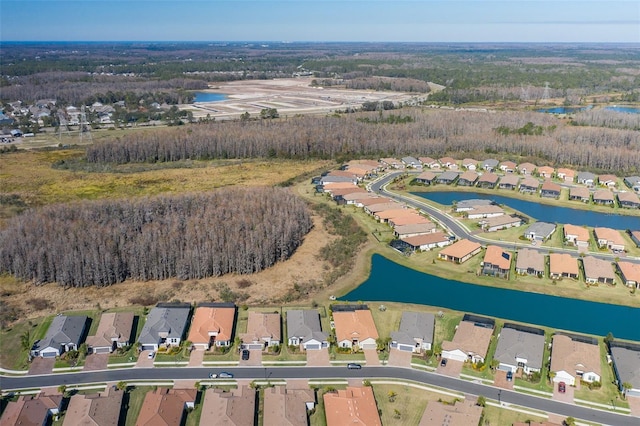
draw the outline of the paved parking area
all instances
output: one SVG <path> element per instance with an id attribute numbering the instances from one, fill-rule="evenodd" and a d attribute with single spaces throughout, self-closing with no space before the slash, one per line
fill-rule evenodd
<path id="1" fill-rule="evenodd" d="M 373 366 L 381 366 L 380 361 L 378 355 L 377 350 L 373 349 L 364 349 L 363 352 L 365 356 L 366 364 L 366 366 L 370 367 Z"/>
<path id="2" fill-rule="evenodd" d="M 324 348 L 326 349 L 310 350 L 306 351 L 307 362 L 307 366 L 321 367 L 326 366 L 330 366 L 330 357 L 328 349 Z"/>
<path id="3" fill-rule="evenodd" d="M 195 349 L 191 351 L 189 360 L 188 367 L 201 367 L 204 359 L 205 350 L 201 349 Z"/>
<path id="4" fill-rule="evenodd" d="M 438 366 L 436 370 L 437 373 L 453 377 L 459 377 L 463 367 L 464 363 L 459 361 L 452 360 L 448 358 L 446 366 L 440 365 L 440 360 L 438 360 Z"/>
<path id="5" fill-rule="evenodd" d="M 633 416 L 640 417 L 640 397 L 628 396 L 627 399 L 631 412 L 632 417 Z"/>
<path id="6" fill-rule="evenodd" d="M 498 387 L 505 389 L 513 390 L 513 386 L 514 384 L 513 380 L 511 381 L 507 381 L 506 376 L 507 372 L 502 370 L 496 370 L 495 374 L 494 383 L 495 386 Z"/>
<path id="7" fill-rule="evenodd" d="M 50 374 L 55 364 L 55 358 L 45 358 L 37 357 L 32 360 L 29 370 L 29 375 Z"/>
<path id="8" fill-rule="evenodd" d="M 84 366 L 83 371 L 90 371 L 103 370 L 107 369 L 108 364 L 109 354 L 91 354 L 86 357 Z"/>
<path id="9" fill-rule="evenodd" d="M 412 352 L 403 351 L 393 348 L 391 348 L 389 352 L 388 365 L 398 367 L 410 367 L 412 358 Z"/>
<path id="10" fill-rule="evenodd" d="M 250 355 L 248 360 L 243 360 L 240 356 L 239 364 L 237 365 L 242 366 L 261 366 L 262 364 L 262 351 L 259 349 L 252 349 L 250 350 L 249 351 Z M 241 356 L 241 351 L 240 354 Z"/>

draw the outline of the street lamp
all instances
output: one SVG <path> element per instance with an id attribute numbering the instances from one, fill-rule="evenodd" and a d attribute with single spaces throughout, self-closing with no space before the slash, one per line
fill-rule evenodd
<path id="1" fill-rule="evenodd" d="M 499 405 L 501 405 L 501 390 L 498 390 L 498 395 Z"/>

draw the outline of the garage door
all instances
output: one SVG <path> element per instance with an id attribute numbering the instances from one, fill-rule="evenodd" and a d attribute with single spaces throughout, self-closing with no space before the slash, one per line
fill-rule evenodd
<path id="1" fill-rule="evenodd" d="M 444 351 L 442 353 L 442 357 L 445 358 L 454 360 L 462 362 L 463 362 L 468 358 L 464 355 L 463 355 L 456 353 Z"/>
<path id="2" fill-rule="evenodd" d="M 371 343 L 369 344 L 364 344 L 362 345 L 362 349 L 377 349 L 377 345 L 375 343 Z"/>
<path id="3" fill-rule="evenodd" d="M 309 344 L 306 346 L 306 350 L 317 350 L 321 348 L 320 345 L 321 344 Z"/>
<path id="4" fill-rule="evenodd" d="M 628 390 L 626 394 L 628 395 L 626 396 L 631 396 L 640 397 L 640 389 L 635 389 L 631 390 Z"/>
<path id="5" fill-rule="evenodd" d="M 110 353 L 110 348 L 106 347 L 100 347 L 96 348 L 93 348 L 93 353 L 98 354 L 106 354 Z"/>
<path id="6" fill-rule="evenodd" d="M 407 352 L 413 352 L 413 346 L 400 344 L 399 343 L 398 348 L 399 350 Z"/>
<path id="7" fill-rule="evenodd" d="M 41 356 L 44 358 L 54 358 L 58 355 L 54 352 L 41 352 Z"/>
<path id="8" fill-rule="evenodd" d="M 152 345 L 142 345 L 141 347 L 142 351 L 155 351 L 155 347 Z"/>

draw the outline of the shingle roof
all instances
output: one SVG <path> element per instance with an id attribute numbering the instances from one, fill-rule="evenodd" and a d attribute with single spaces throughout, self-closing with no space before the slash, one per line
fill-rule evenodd
<path id="1" fill-rule="evenodd" d="M 319 315 L 317 310 L 288 310 L 286 314 L 287 322 L 287 328 L 288 338 L 295 337 L 303 338 L 301 339 L 303 344 L 313 339 L 323 342 L 327 340 L 328 334 L 322 331 Z"/>
<path id="2" fill-rule="evenodd" d="M 217 425 L 242 426 L 254 424 L 255 412 L 256 391 L 245 385 L 229 391 L 224 391 L 221 389 L 208 388 L 205 392 L 200 419 L 200 425 Z"/>
<path id="3" fill-rule="evenodd" d="M 493 332 L 492 328 L 487 327 L 468 321 L 461 321 L 458 326 L 456 332 L 452 341 L 443 341 L 442 345 L 442 349 L 448 351 L 459 349 L 468 354 L 477 354 L 483 357 L 486 355 Z"/>
<path id="4" fill-rule="evenodd" d="M 614 273 L 610 262 L 596 258 L 592 256 L 586 256 L 582 259 L 586 278 L 589 279 L 589 278 L 594 279 L 603 278 L 615 280 L 615 273 Z"/>
<path id="5" fill-rule="evenodd" d="M 259 312 L 251 311 L 249 314 L 247 324 L 247 332 L 241 336 L 243 342 L 260 341 L 264 338 L 281 341 L 281 327 L 280 314 L 273 312 Z"/>
<path id="6" fill-rule="evenodd" d="M 95 335 L 87 337 L 87 345 L 90 347 L 102 347 L 111 346 L 114 341 L 124 343 L 129 341 L 135 316 L 133 312 L 119 312 L 117 313 L 106 313 L 102 314 L 98 328 Z"/>
<path id="7" fill-rule="evenodd" d="M 138 340 L 141 344 L 158 344 L 161 338 L 160 334 L 166 335 L 166 338 L 176 338 L 181 339 L 185 331 L 191 308 L 189 304 L 171 305 L 160 304 L 150 310 Z"/>
<path id="8" fill-rule="evenodd" d="M 391 332 L 391 337 L 393 340 L 403 344 L 414 345 L 416 337 L 426 342 L 432 343 L 433 341 L 435 318 L 433 314 L 427 313 L 410 312 L 406 311 L 402 313 L 402 316 L 399 329 L 400 330 Z"/>
<path id="9" fill-rule="evenodd" d="M 363 309 L 363 310 L 348 311 L 344 312 L 334 310 L 333 315 L 336 333 L 336 340 L 339 342 L 345 340 L 351 340 L 355 338 L 361 341 L 369 338 L 376 339 L 379 337 L 371 312 Z"/>
<path id="10" fill-rule="evenodd" d="M 628 382 L 632 385 L 633 389 L 640 389 L 640 347 L 636 346 L 623 347 L 619 347 L 614 344 L 611 347 L 611 355 L 620 379 L 622 383 Z"/>
<path id="11" fill-rule="evenodd" d="M 86 395 L 78 394 L 72 396 L 65 414 L 63 426 L 117 426 L 119 423 L 119 417 L 121 409 L 124 392 L 116 390 L 108 386 L 106 392 L 99 394 Z"/>
<path id="12" fill-rule="evenodd" d="M 545 268 L 545 258 L 543 254 L 535 250 L 525 248 L 518 250 L 518 253 L 516 263 L 516 270 L 526 270 L 530 268 L 536 271 L 542 271 L 544 274 Z"/>
<path id="13" fill-rule="evenodd" d="M 509 328 L 502 328 L 495 353 L 494 358 L 503 363 L 511 365 L 518 365 L 516 358 L 527 359 L 527 366 L 537 369 L 541 369 L 544 350 L 545 340 L 544 334 L 535 334 Z"/>
<path id="14" fill-rule="evenodd" d="M 86 316 L 73 316 L 57 315 L 53 320 L 44 338 L 35 344 L 33 348 L 35 350 L 40 350 L 48 347 L 52 347 L 58 349 L 64 344 L 72 343 L 79 346 L 85 327 L 87 318 Z"/>
<path id="15" fill-rule="evenodd" d="M 307 408 L 306 403 L 310 402 L 315 403 L 315 395 L 313 389 L 288 389 L 284 386 L 276 386 L 264 389 L 263 425 L 293 426 L 307 426 L 308 422 L 307 415 Z"/>
<path id="16" fill-rule="evenodd" d="M 480 244 L 466 239 L 462 239 L 450 246 L 445 247 L 440 253 L 442 255 L 446 255 L 450 257 L 462 258 L 468 255 L 481 247 Z"/>
<path id="17" fill-rule="evenodd" d="M 575 340 L 568 336 L 560 334 L 553 335 L 552 344 L 551 363 L 550 370 L 554 372 L 565 371 L 573 375 L 578 370 L 585 372 L 593 372 L 601 376 L 600 353 L 599 345 L 590 344 Z"/>
<path id="18" fill-rule="evenodd" d="M 526 229 L 525 234 L 533 234 L 547 238 L 555 231 L 556 226 L 554 223 L 540 222 L 535 222 Z"/>
<path id="19" fill-rule="evenodd" d="M 144 400 L 135 426 L 172 426 L 179 425 L 184 414 L 185 406 L 186 402 L 195 402 L 197 391 L 196 389 L 175 389 L 159 388 L 154 391 L 147 393 Z"/>

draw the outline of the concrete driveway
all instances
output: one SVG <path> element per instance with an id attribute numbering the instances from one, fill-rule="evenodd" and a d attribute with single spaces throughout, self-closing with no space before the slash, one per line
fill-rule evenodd
<path id="1" fill-rule="evenodd" d="M 632 417 L 633 416 L 640 417 L 640 397 L 628 396 L 627 399 L 631 412 Z"/>
<path id="2" fill-rule="evenodd" d="M 319 367 L 330 366 L 330 357 L 328 349 L 324 348 L 326 349 L 310 350 L 306 351 L 307 361 L 307 366 L 312 366 Z"/>
<path id="3" fill-rule="evenodd" d="M 370 367 L 371 366 L 381 366 L 377 351 L 376 349 L 364 349 L 363 352 L 365 356 L 366 364 L 366 366 Z"/>
<path id="4" fill-rule="evenodd" d="M 560 393 L 558 390 L 558 383 L 554 383 L 553 398 L 555 400 L 564 402 L 569 403 L 574 403 L 574 392 L 575 388 L 567 384 L 566 383 L 565 389 L 566 389 L 565 393 Z"/>
<path id="5" fill-rule="evenodd" d="M 250 355 L 248 360 L 242 360 L 241 356 L 239 361 L 238 366 L 261 366 L 262 364 L 262 351 L 259 349 L 250 349 L 249 351 Z M 241 355 L 241 351 L 240 354 Z"/>
<path id="6" fill-rule="evenodd" d="M 189 360 L 188 367 L 202 367 L 202 365 L 204 358 L 205 351 L 202 349 L 195 349 L 191 351 Z"/>
<path id="7" fill-rule="evenodd" d="M 511 381 L 507 381 L 506 376 L 507 372 L 502 370 L 496 370 L 495 374 L 494 383 L 495 386 L 505 389 L 513 390 L 513 386 L 514 384 L 513 380 Z"/>
<path id="8" fill-rule="evenodd" d="M 29 370 L 29 375 L 35 375 L 48 374 L 52 373 L 52 370 L 55 364 L 55 358 L 47 358 L 35 357 L 32 361 Z"/>
<path id="9" fill-rule="evenodd" d="M 91 354 L 86 357 L 84 366 L 83 371 L 88 371 L 103 370 L 107 369 L 108 364 L 109 354 Z"/>
<path id="10" fill-rule="evenodd" d="M 136 367 L 149 368 L 154 367 L 154 363 L 155 357 L 151 359 L 148 358 L 149 353 L 153 352 L 151 351 L 147 350 L 141 352 L 136 363 Z"/>
<path id="11" fill-rule="evenodd" d="M 402 351 L 395 348 L 391 348 L 389 352 L 388 365 L 392 366 L 401 367 L 410 367 L 412 358 L 412 352 Z"/>
<path id="12" fill-rule="evenodd" d="M 464 363 L 456 360 L 448 359 L 446 366 L 440 365 L 440 360 L 438 360 L 438 366 L 436 370 L 437 373 L 445 375 L 452 377 L 459 377 L 463 367 Z"/>

